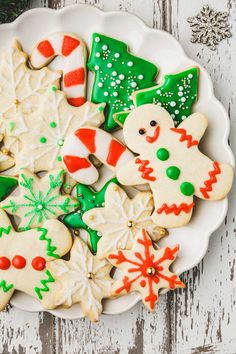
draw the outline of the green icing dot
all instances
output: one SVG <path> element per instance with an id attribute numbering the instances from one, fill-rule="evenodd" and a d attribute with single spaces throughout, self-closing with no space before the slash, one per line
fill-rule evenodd
<path id="1" fill-rule="evenodd" d="M 53 92 L 57 91 L 57 87 L 53 85 L 52 87 L 52 91 L 55 91 Z"/>
<path id="2" fill-rule="evenodd" d="M 169 157 L 169 151 L 167 149 L 163 148 L 159 148 L 157 151 L 156 155 L 158 156 L 156 157 L 162 161 L 166 161 Z"/>
<path id="3" fill-rule="evenodd" d="M 13 131 L 15 127 L 15 123 L 13 122 L 9 122 L 8 126 L 9 130 L 9 132 L 12 132 Z"/>
<path id="4" fill-rule="evenodd" d="M 166 171 L 167 176 L 171 179 L 176 180 L 179 178 L 180 173 L 180 169 L 178 167 L 174 166 L 171 166 L 167 168 Z"/>
<path id="5" fill-rule="evenodd" d="M 55 123 L 54 121 L 50 123 L 50 127 L 55 128 L 56 126 L 56 121 Z"/>
<path id="6" fill-rule="evenodd" d="M 70 187 L 71 186 L 67 183 L 66 183 L 62 186 L 66 189 L 69 189 Z"/>
<path id="7" fill-rule="evenodd" d="M 98 111 L 99 109 L 99 113 L 100 112 L 104 110 L 104 106 L 99 106 Z"/>
<path id="8" fill-rule="evenodd" d="M 59 147 L 60 146 L 63 146 L 64 142 L 64 139 L 59 139 L 57 143 Z"/>
<path id="9" fill-rule="evenodd" d="M 40 140 L 41 143 L 46 143 L 47 139 L 45 137 L 41 137 Z"/>
<path id="10" fill-rule="evenodd" d="M 58 162 L 62 161 L 62 157 L 60 155 L 58 156 L 57 157 L 57 161 L 60 161 Z"/>
<path id="11" fill-rule="evenodd" d="M 180 189 L 183 195 L 184 194 L 186 196 L 190 196 L 194 194 L 194 190 L 195 190 L 193 185 L 189 182 L 184 182 L 180 185 Z"/>

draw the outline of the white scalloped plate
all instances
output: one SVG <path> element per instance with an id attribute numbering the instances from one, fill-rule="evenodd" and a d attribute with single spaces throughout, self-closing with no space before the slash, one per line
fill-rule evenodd
<path id="1" fill-rule="evenodd" d="M 72 32 L 82 37 L 90 48 L 91 36 L 94 31 L 103 33 L 109 36 L 122 40 L 127 43 L 134 54 L 145 58 L 156 64 L 160 68 L 159 83 L 163 74 L 179 71 L 197 65 L 200 69 L 200 83 L 199 98 L 193 109 L 204 113 L 209 117 L 209 125 L 208 130 L 203 140 L 204 145 L 201 149 L 215 160 L 227 162 L 234 165 L 233 155 L 228 145 L 229 121 L 226 111 L 214 95 L 212 83 L 205 69 L 186 56 L 180 44 L 169 34 L 163 31 L 148 28 L 140 19 L 127 13 L 119 12 L 113 12 L 105 13 L 93 7 L 84 5 L 77 5 L 67 7 L 59 11 L 48 9 L 36 9 L 28 11 L 21 16 L 12 24 L 5 24 L 0 26 L 0 52 L 3 47 L 8 45 L 11 39 L 16 38 L 21 42 L 25 51 L 30 53 L 35 42 L 52 32 L 59 31 Z M 173 269 L 179 274 L 193 267 L 200 262 L 207 250 L 210 235 L 220 226 L 227 212 L 227 198 L 222 201 L 212 202 L 196 201 L 197 205 L 192 220 L 187 226 L 170 231 L 170 236 L 160 241 L 162 245 L 168 244 L 173 245 L 179 242 L 181 251 Z M 109 314 L 121 313 L 133 307 L 140 299 L 139 294 L 132 294 L 113 300 L 104 301 L 104 313 Z M 38 301 L 24 294 L 17 292 L 12 299 L 11 304 L 26 311 L 43 311 Z M 60 309 L 50 312 L 59 317 L 71 319 L 83 317 L 79 305 L 75 305 L 70 309 Z M 92 78 L 90 73 L 89 83 L 91 89 Z"/>

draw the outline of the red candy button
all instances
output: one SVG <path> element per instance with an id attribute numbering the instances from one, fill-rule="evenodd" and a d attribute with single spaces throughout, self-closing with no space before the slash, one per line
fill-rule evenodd
<path id="1" fill-rule="evenodd" d="M 19 255 L 16 255 L 12 260 L 12 264 L 15 268 L 20 269 L 24 268 L 26 264 L 26 262 L 25 258 Z"/>
<path id="2" fill-rule="evenodd" d="M 33 268 L 38 271 L 42 271 L 45 267 L 46 263 L 45 259 L 41 257 L 36 257 L 32 260 L 32 264 L 31 262 Z"/>
<path id="3" fill-rule="evenodd" d="M 11 263 L 9 259 L 5 257 L 0 257 L 0 269 L 2 270 L 6 270 L 10 267 Z"/>

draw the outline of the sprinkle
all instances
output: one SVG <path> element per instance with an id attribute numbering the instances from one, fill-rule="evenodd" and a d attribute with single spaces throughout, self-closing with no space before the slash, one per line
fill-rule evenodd
<path id="1" fill-rule="evenodd" d="M 107 50 L 108 48 L 108 46 L 107 45 L 103 45 L 102 48 L 103 50 Z"/>
<path id="2" fill-rule="evenodd" d="M 183 91 L 183 87 L 181 85 L 179 88 L 179 91 Z"/>
<path id="3" fill-rule="evenodd" d="M 131 61 L 130 61 L 126 64 L 130 67 L 134 66 L 133 65 L 133 62 Z"/>
<path id="4" fill-rule="evenodd" d="M 119 53 L 115 53 L 114 57 L 115 55 L 115 58 L 119 58 L 120 56 L 120 54 Z"/>
<path id="5" fill-rule="evenodd" d="M 193 74 L 188 74 L 188 78 L 191 78 L 189 79 L 193 78 Z"/>
<path id="6" fill-rule="evenodd" d="M 98 37 L 96 37 L 95 40 L 95 42 L 100 42 L 100 38 Z"/>
<path id="7" fill-rule="evenodd" d="M 183 92 L 179 91 L 181 92 L 178 92 L 178 96 L 183 96 Z"/>
<path id="8" fill-rule="evenodd" d="M 112 87 L 116 86 L 116 84 L 117 83 L 113 82 L 111 84 Z"/>
<path id="9" fill-rule="evenodd" d="M 45 137 L 41 137 L 40 140 L 41 143 L 46 143 L 47 139 Z"/>
<path id="10" fill-rule="evenodd" d="M 161 90 L 157 90 L 156 92 L 157 94 L 161 94 Z"/>
<path id="11" fill-rule="evenodd" d="M 106 90 L 104 93 L 104 96 L 108 96 L 108 92 Z"/>
<path id="12" fill-rule="evenodd" d="M 99 82 L 98 85 L 98 87 L 103 87 L 103 83 Z"/>
<path id="13" fill-rule="evenodd" d="M 113 71 L 112 74 L 113 76 L 117 76 L 117 72 L 115 71 Z"/>
<path id="14" fill-rule="evenodd" d="M 185 96 L 184 98 L 183 96 L 181 99 L 181 102 L 185 102 L 186 100 Z"/>
<path id="15" fill-rule="evenodd" d="M 171 107 L 175 107 L 176 106 L 176 102 L 172 101 L 171 100 L 170 105 Z"/>
<path id="16" fill-rule="evenodd" d="M 99 70 L 99 66 L 97 65 L 95 65 L 95 70 Z"/>
<path id="17" fill-rule="evenodd" d="M 120 74 L 119 77 L 120 80 L 124 80 L 125 79 L 125 75 L 124 74 Z"/>
<path id="18" fill-rule="evenodd" d="M 55 128 L 56 126 L 56 122 L 52 121 L 54 122 L 50 122 L 50 127 Z"/>
<path id="19" fill-rule="evenodd" d="M 98 52 L 96 53 L 96 57 L 100 57 L 101 54 Z"/>
<path id="20" fill-rule="evenodd" d="M 118 96 L 118 92 L 114 92 L 113 95 L 113 96 L 117 97 Z"/>
<path id="21" fill-rule="evenodd" d="M 109 68 L 113 67 L 112 66 L 112 63 L 108 63 L 107 66 Z"/>
<path id="22" fill-rule="evenodd" d="M 136 86 L 137 88 L 137 83 L 136 82 L 132 82 L 131 85 L 131 87 L 135 88 Z"/>
<path id="23" fill-rule="evenodd" d="M 57 91 L 57 88 L 54 84 L 52 87 L 52 91 L 55 91 L 53 92 Z"/>
<path id="24" fill-rule="evenodd" d="M 138 75 L 138 79 L 143 80 L 144 76 L 142 75 Z"/>

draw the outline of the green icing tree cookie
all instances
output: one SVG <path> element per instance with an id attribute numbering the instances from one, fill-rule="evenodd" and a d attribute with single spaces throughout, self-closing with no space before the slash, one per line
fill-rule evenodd
<path id="1" fill-rule="evenodd" d="M 114 114 L 121 111 L 126 111 L 133 108 L 133 102 L 131 96 L 134 91 L 140 90 L 155 85 L 154 79 L 156 76 L 158 71 L 155 65 L 141 58 L 134 56 L 128 52 L 128 48 L 126 44 L 117 40 L 94 32 L 92 40 L 92 47 L 90 56 L 87 67 L 95 73 L 95 78 L 92 93 L 92 101 L 96 103 L 106 102 L 107 106 L 107 115 L 104 129 L 109 131 L 118 127 L 117 123 L 113 119 Z"/>
<path id="2" fill-rule="evenodd" d="M 69 227 L 73 229 L 83 229 L 87 231 L 90 237 L 91 248 L 94 255 L 97 251 L 97 244 L 100 238 L 97 231 L 93 230 L 84 222 L 82 218 L 84 213 L 89 210 L 98 207 L 102 207 L 104 203 L 104 199 L 106 190 L 110 183 L 114 183 L 118 184 L 117 179 L 113 178 L 106 183 L 100 191 L 96 192 L 87 186 L 83 184 L 78 184 L 76 188 L 77 188 L 77 197 L 80 204 L 80 209 L 65 216 L 63 222 Z"/>
<path id="3" fill-rule="evenodd" d="M 17 178 L 12 177 L 3 175 L 1 175 L 0 178 L 0 201 L 4 200 L 16 187 L 18 183 Z"/>
<path id="4" fill-rule="evenodd" d="M 133 97 L 136 106 L 138 106 L 149 103 L 159 104 L 169 112 L 173 119 L 176 125 L 177 125 L 192 113 L 192 105 L 196 102 L 197 98 L 198 90 L 198 68 L 195 67 L 188 70 L 175 74 L 169 74 L 164 76 L 164 80 L 163 84 L 147 89 L 134 93 L 132 97 Z M 115 120 L 121 125 L 123 125 L 125 120 L 129 113 L 130 112 L 120 112 L 115 115 Z"/>

